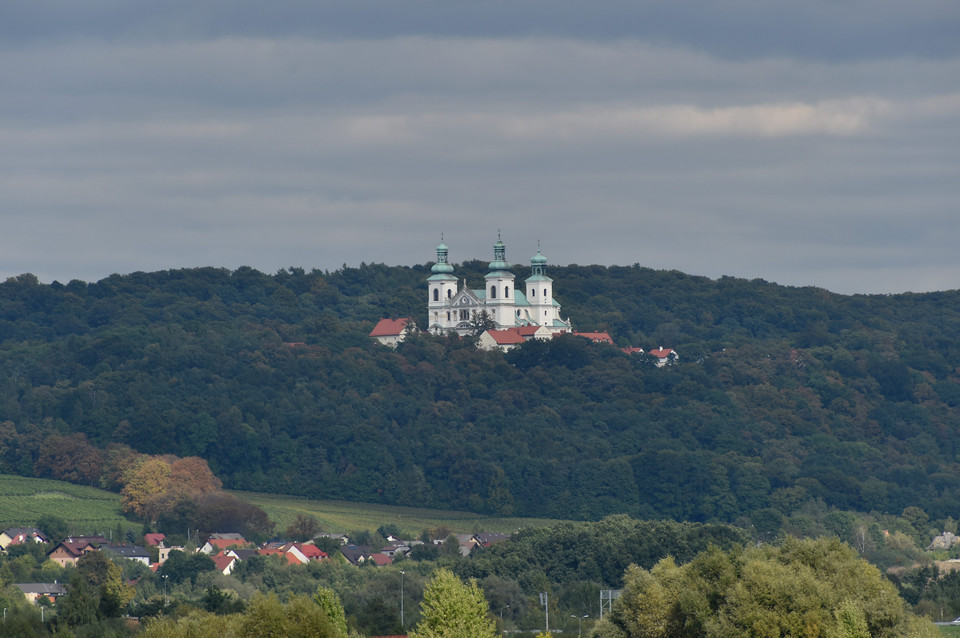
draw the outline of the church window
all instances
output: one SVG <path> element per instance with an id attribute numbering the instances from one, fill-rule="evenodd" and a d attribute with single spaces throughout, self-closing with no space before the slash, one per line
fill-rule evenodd
<path id="1" fill-rule="evenodd" d="M 496 299 L 496 290 L 495 286 L 491 286 L 490 290 L 490 294 L 492 299 Z"/>
<path id="2" fill-rule="evenodd" d="M 535 299 L 536 292 L 535 288 L 534 290 L 533 288 L 531 291 L 531 297 L 534 297 Z"/>
<path id="3" fill-rule="evenodd" d="M 543 292 L 543 297 L 546 298 L 548 297 L 547 290 L 548 289 L 544 289 Z"/>
<path id="4" fill-rule="evenodd" d="M 520 316 L 520 312 L 519 308 L 516 312 L 516 316 L 518 317 Z"/>
<path id="5" fill-rule="evenodd" d="M 451 314 L 448 310 L 447 315 L 447 321 L 450 321 L 451 317 Z"/>
<path id="6" fill-rule="evenodd" d="M 448 299 L 452 298 L 452 289 L 448 289 L 447 292 L 447 297 Z"/>
<path id="7" fill-rule="evenodd" d="M 433 292 L 433 298 L 434 302 L 439 301 L 439 289 L 435 288 Z"/>
<path id="8" fill-rule="evenodd" d="M 510 291 L 509 290 L 509 286 L 505 286 L 504 291 L 504 298 L 509 298 Z"/>

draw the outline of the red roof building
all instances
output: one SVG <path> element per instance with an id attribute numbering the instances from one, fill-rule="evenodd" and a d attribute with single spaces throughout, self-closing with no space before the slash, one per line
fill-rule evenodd
<path id="1" fill-rule="evenodd" d="M 525 342 L 524 337 L 515 329 L 507 329 L 505 330 L 488 330 L 481 334 L 479 340 L 479 348 L 489 350 L 499 349 L 506 352 L 519 345 Z"/>
<path id="2" fill-rule="evenodd" d="M 382 344 L 394 347 L 398 344 L 403 341 L 408 332 L 415 329 L 415 325 L 411 318 L 400 318 L 396 319 L 381 319 L 368 336 L 375 339 Z"/>

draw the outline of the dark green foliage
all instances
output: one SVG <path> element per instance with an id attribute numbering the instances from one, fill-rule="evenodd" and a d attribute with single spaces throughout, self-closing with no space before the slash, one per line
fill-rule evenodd
<path id="1" fill-rule="evenodd" d="M 215 569 L 215 563 L 208 555 L 201 553 L 185 553 L 178 550 L 172 550 L 168 558 L 157 571 L 159 578 L 168 577 L 171 583 L 177 584 L 186 581 L 195 582 L 198 575 Z"/>
<path id="2" fill-rule="evenodd" d="M 364 265 L 330 273 L 289 268 L 270 276 L 245 267 L 234 271 L 212 268 L 115 275 L 98 282 L 47 286 L 24 274 L 0 286 L 0 472 L 59 476 L 89 483 L 109 458 L 109 444 L 126 444 L 145 454 L 201 455 L 229 488 L 386 503 L 594 520 L 613 512 L 699 521 L 751 519 L 760 536 L 774 534 L 779 517 L 816 498 L 841 509 L 895 513 L 920 502 L 933 519 L 960 510 L 960 292 L 853 297 L 731 278 L 708 279 L 633 267 L 568 266 L 551 268 L 558 296 L 578 329 L 610 331 L 619 345 L 674 347 L 681 356 L 675 364 L 659 369 L 648 358 L 572 337 L 526 344 L 507 355 L 477 351 L 468 340 L 415 335 L 394 351 L 371 342 L 367 335 L 376 320 L 385 315 L 421 317 L 428 268 Z M 224 502 L 208 525 L 247 524 L 244 513 Z M 483 277 L 485 262 L 466 262 L 457 270 L 475 281 Z M 161 525 L 180 530 L 198 513 L 184 511 Z M 266 521 L 252 521 L 251 535 L 268 533 Z"/>

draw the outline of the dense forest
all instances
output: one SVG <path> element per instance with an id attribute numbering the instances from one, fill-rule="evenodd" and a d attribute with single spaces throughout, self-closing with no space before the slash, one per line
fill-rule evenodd
<path id="1" fill-rule="evenodd" d="M 529 343 L 508 354 L 478 351 L 470 340 L 416 335 L 393 351 L 367 338 L 381 316 L 422 316 L 429 265 L 397 268 L 374 264 L 328 272 L 288 268 L 270 276 L 254 270 L 205 268 L 115 275 L 98 282 L 41 283 L 29 273 L 0 283 L 0 471 L 95 483 L 113 446 L 126 445 L 140 453 L 203 457 L 226 488 L 584 520 L 619 511 L 633 516 L 698 521 L 746 521 L 771 528 L 812 501 L 841 509 L 898 514 L 911 505 L 935 519 L 960 511 L 960 292 L 856 297 L 732 278 L 711 279 L 640 267 L 552 266 L 556 295 L 577 330 L 608 330 L 619 346 L 672 347 L 681 355 L 675 364 L 657 369 L 646 358 L 572 336 Z M 457 266 L 469 283 L 481 280 L 486 264 L 476 261 Z"/>

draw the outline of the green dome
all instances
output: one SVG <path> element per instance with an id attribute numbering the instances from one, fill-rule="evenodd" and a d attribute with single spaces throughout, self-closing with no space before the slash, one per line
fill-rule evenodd
<path id="1" fill-rule="evenodd" d="M 539 250 L 537 254 L 531 258 L 531 265 L 546 265 L 548 259 L 542 255 Z"/>
<path id="2" fill-rule="evenodd" d="M 512 266 L 505 260 L 505 245 L 499 238 L 494 246 L 494 260 L 488 264 L 489 271 L 509 271 Z"/>
<path id="3" fill-rule="evenodd" d="M 441 275 L 453 273 L 455 268 L 447 262 L 448 248 L 443 242 L 436 247 L 437 257 L 437 261 L 431 269 L 432 273 Z"/>

